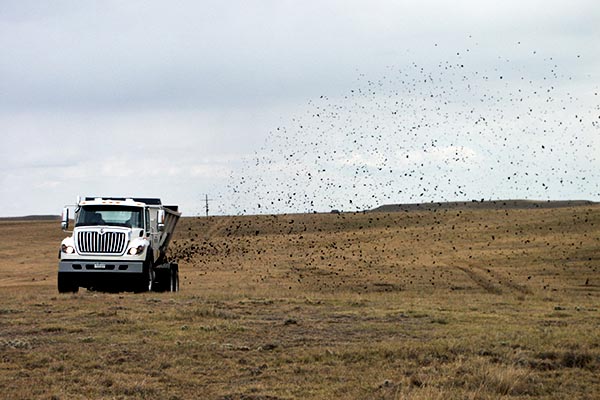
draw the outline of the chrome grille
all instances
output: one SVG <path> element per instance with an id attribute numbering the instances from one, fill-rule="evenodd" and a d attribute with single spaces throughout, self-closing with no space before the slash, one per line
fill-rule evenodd
<path id="1" fill-rule="evenodd" d="M 123 232 L 105 232 L 101 234 L 97 231 L 78 231 L 77 242 L 79 253 L 100 253 L 119 254 L 123 252 L 126 244 L 126 234 Z"/>

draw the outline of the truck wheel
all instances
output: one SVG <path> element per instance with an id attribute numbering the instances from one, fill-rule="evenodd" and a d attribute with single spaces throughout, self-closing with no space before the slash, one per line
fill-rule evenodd
<path id="1" fill-rule="evenodd" d="M 154 290 L 154 273 L 153 269 L 149 266 L 144 266 L 143 273 L 137 278 L 138 280 L 135 291 L 136 293 L 140 293 Z"/>
<path id="2" fill-rule="evenodd" d="M 153 291 L 154 287 L 154 283 L 155 277 L 154 271 L 151 267 L 148 269 L 148 273 L 146 277 L 146 290 L 149 291 Z"/>
<path id="3" fill-rule="evenodd" d="M 63 273 L 59 272 L 57 282 L 58 280 L 58 292 L 61 293 L 77 293 L 79 289 L 78 285 L 75 284 L 71 278 Z"/>
<path id="4" fill-rule="evenodd" d="M 172 292 L 178 292 L 179 290 L 179 285 L 178 268 L 172 266 L 170 269 L 170 285 L 169 290 Z"/>
<path id="5" fill-rule="evenodd" d="M 152 252 L 150 248 L 147 251 L 147 256 L 145 261 L 143 265 L 143 270 L 141 276 L 136 277 L 135 287 L 134 291 L 137 293 L 151 291 L 155 289 L 154 280 L 155 282 L 155 273 L 153 269 L 153 261 Z"/>

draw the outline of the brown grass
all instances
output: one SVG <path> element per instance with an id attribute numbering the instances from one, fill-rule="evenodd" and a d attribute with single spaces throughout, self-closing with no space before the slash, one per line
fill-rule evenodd
<path id="1" fill-rule="evenodd" d="M 181 293 L 113 294 L 82 291 L 75 295 L 58 295 L 56 288 L 57 250 L 63 235 L 56 222 L 0 221 L 0 391 L 5 399 L 126 399 L 300 399 L 308 398 L 395 399 L 600 398 L 600 311 L 600 207 L 591 206 L 545 210 L 451 210 L 402 213 L 331 214 L 246 217 L 183 218 L 170 254 L 181 262 Z"/>

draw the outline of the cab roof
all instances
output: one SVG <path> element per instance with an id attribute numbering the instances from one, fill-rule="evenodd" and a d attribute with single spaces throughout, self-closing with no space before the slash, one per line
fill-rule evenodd
<path id="1" fill-rule="evenodd" d="M 121 205 L 134 206 L 157 205 L 162 205 L 161 200 L 157 198 L 135 198 L 113 197 L 86 197 L 81 201 L 80 200 L 79 205 Z"/>

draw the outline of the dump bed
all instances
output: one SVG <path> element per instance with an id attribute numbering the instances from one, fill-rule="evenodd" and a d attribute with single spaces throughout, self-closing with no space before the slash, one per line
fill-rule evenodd
<path id="1" fill-rule="evenodd" d="M 159 242 L 159 248 L 161 252 L 165 252 L 169 244 L 175 229 L 177 223 L 181 215 L 177 206 L 162 206 L 165 214 L 164 219 L 164 228 L 161 234 Z"/>

